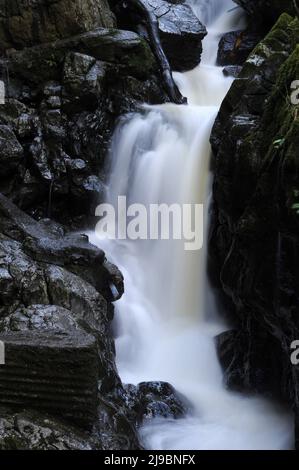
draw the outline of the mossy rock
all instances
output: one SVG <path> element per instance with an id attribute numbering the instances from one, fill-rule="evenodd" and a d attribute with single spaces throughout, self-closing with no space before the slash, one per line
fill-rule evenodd
<path id="1" fill-rule="evenodd" d="M 299 261 L 299 105 L 291 101 L 292 83 L 299 78 L 299 20 L 283 13 L 268 35 L 253 51 L 224 101 L 213 132 L 212 141 L 215 155 L 214 212 L 210 253 L 217 271 L 215 277 L 229 299 L 233 323 L 242 342 L 229 340 L 232 356 L 240 359 L 237 364 L 231 365 L 225 372 L 228 383 L 231 377 L 238 377 L 238 387 L 254 392 L 277 395 L 287 401 L 296 412 L 298 424 L 298 380 L 290 362 L 290 343 L 297 338 L 299 327 L 298 269 Z M 277 372 L 274 385 L 270 379 L 273 375 L 271 368 L 273 363 Z M 225 345 L 220 350 L 220 358 L 225 352 Z"/>
<path id="2" fill-rule="evenodd" d="M 68 37 L 91 30 L 98 27 L 111 27 L 115 26 L 115 20 L 114 16 L 109 8 L 107 0 L 47 0 L 46 2 L 43 0 L 0 0 L 0 48 L 3 50 L 14 47 L 18 48 L 22 48 L 52 41 Z"/>
<path id="3" fill-rule="evenodd" d="M 71 51 L 86 54 L 97 59 L 117 66 L 123 74 L 133 75 L 138 78 L 145 79 L 157 68 L 156 63 L 153 55 L 147 42 L 134 33 L 129 31 L 115 30 L 99 28 L 99 29 L 63 40 L 53 42 L 37 46 L 13 53 L 11 57 L 6 63 L 12 75 L 16 75 L 31 82 L 38 83 L 48 80 L 56 80 L 60 78 L 63 64 L 66 54 Z"/>

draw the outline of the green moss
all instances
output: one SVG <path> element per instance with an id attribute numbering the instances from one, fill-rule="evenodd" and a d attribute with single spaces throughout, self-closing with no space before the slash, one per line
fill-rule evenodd
<path id="1" fill-rule="evenodd" d="M 284 187 L 285 193 L 285 206 L 287 210 L 293 212 L 296 217 L 298 217 L 298 211 L 297 206 L 299 199 L 296 195 L 298 191 L 299 163 L 299 105 L 291 103 L 291 85 L 293 81 L 298 80 L 299 76 L 299 45 L 296 45 L 293 52 L 281 67 L 279 71 L 277 80 L 267 104 L 261 125 L 261 134 L 262 138 L 260 142 L 261 155 L 265 155 L 264 164 L 269 167 L 275 159 L 279 169 L 280 179 L 280 184 Z"/>
<path id="2" fill-rule="evenodd" d="M 268 66 L 273 67 L 281 63 L 281 57 L 287 57 L 293 50 L 299 42 L 299 22 L 298 18 L 294 18 L 284 12 L 280 17 L 267 36 L 258 44 L 250 55 L 242 70 L 240 77 L 252 76 L 253 69 Z"/>
<path id="3" fill-rule="evenodd" d="M 262 136 L 260 140 L 261 152 L 265 159 L 271 160 L 274 156 L 280 153 L 289 143 L 289 136 L 292 131 L 292 127 L 297 119 L 298 113 L 298 107 L 291 103 L 291 95 L 292 91 L 291 86 L 292 82 L 299 79 L 299 22 L 298 18 L 293 18 L 287 14 L 282 14 L 273 28 L 263 41 L 258 45 L 250 56 L 248 61 L 245 65 L 242 74 L 244 77 L 252 75 L 253 71 L 252 68 L 258 68 L 262 65 L 265 73 L 272 73 L 271 77 L 276 81 L 267 100 L 260 127 L 259 134 Z M 257 135 L 251 134 L 244 140 L 248 140 L 248 144 L 256 141 Z"/>
<path id="4" fill-rule="evenodd" d="M 148 78 L 149 74 L 156 68 L 156 63 L 155 58 L 147 42 L 143 38 L 140 42 L 138 49 L 138 53 L 133 53 L 127 56 L 127 65 L 130 69 L 134 70 L 134 75 L 142 77 L 144 76 Z"/>
<path id="5" fill-rule="evenodd" d="M 286 14 L 282 14 L 276 23 L 268 34 L 262 42 L 256 46 L 251 55 L 258 54 L 262 54 L 265 46 L 271 49 L 273 49 L 276 44 L 279 40 L 284 38 L 287 33 L 289 26 L 289 24 L 293 21 L 292 17 Z"/>
<path id="6" fill-rule="evenodd" d="M 255 197 L 258 208 L 254 209 L 255 213 L 259 213 L 257 218 L 261 224 L 265 217 L 275 225 L 275 207 L 280 207 L 286 218 L 289 213 L 293 217 L 298 218 L 297 210 L 299 183 L 299 105 L 293 104 L 290 98 L 293 91 L 291 83 L 299 79 L 299 20 L 284 14 L 278 21 L 272 30 L 262 43 L 258 45 L 243 70 L 243 79 L 239 82 L 244 84 L 244 93 L 251 94 L 267 93 L 268 97 L 261 111 L 261 119 L 257 128 L 250 131 L 242 140 L 242 145 L 238 152 L 238 169 L 245 168 L 241 176 L 246 173 L 244 180 L 244 185 L 255 187 Z M 252 225 L 248 212 L 246 212 L 246 222 L 239 226 L 247 232 L 254 233 L 256 227 Z M 260 87 L 261 82 L 257 77 L 265 76 L 268 80 L 263 82 L 264 88 Z M 257 58 L 261 59 L 261 65 L 257 64 Z M 246 194 L 250 193 L 249 189 Z"/>
<path id="7" fill-rule="evenodd" d="M 292 92 L 291 85 L 293 81 L 298 80 L 299 76 L 299 45 L 297 45 L 292 53 L 279 70 L 278 78 L 268 101 L 262 123 L 262 126 L 265 132 L 262 147 L 266 150 L 267 147 L 274 149 L 278 147 L 274 144 L 279 140 L 283 141 L 284 145 L 288 145 L 289 135 L 293 133 L 292 127 L 295 125 L 298 120 L 298 105 L 293 104 L 291 101 L 291 94 Z"/>

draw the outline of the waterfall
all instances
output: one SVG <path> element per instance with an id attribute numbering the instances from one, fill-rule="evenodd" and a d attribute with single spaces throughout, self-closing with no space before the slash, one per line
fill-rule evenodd
<path id="1" fill-rule="evenodd" d="M 117 366 L 123 382 L 136 384 L 142 381 L 160 380 L 169 382 L 193 403 L 193 413 L 181 420 L 157 419 L 142 427 L 140 434 L 146 449 L 286 449 L 292 446 L 292 425 L 288 414 L 271 402 L 261 398 L 244 396 L 224 389 L 222 373 L 215 351 L 214 336 L 226 329 L 219 317 L 206 275 L 206 244 L 200 251 L 186 252 L 182 240 L 105 240 L 90 234 L 91 240 L 105 250 L 109 258 L 119 266 L 125 276 L 125 295 L 116 305 L 116 332 Z M 215 66 L 218 41 L 223 32 L 242 27 L 244 20 L 240 9 L 233 9 L 235 5 L 231 0 L 189 0 L 189 4 L 210 32 L 204 42 L 204 51 L 201 65 L 194 70 L 184 74 L 175 73 L 175 79 L 184 96 L 188 97 L 188 106 L 171 105 L 145 106 L 143 112 L 126 117 L 115 133 L 112 145 L 112 165 L 107 200 L 115 205 L 118 195 L 126 195 L 129 204 L 141 203 L 147 206 L 153 203 L 204 203 L 205 232 L 208 224 L 209 193 L 211 188 L 209 135 L 220 105 L 233 80 L 224 77 L 221 69 Z"/>

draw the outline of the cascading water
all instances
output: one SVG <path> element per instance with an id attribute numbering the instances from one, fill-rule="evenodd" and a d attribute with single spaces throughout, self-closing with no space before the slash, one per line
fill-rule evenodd
<path id="1" fill-rule="evenodd" d="M 117 364 L 123 382 L 136 384 L 142 381 L 160 380 L 169 382 L 193 403 L 193 414 L 181 420 L 158 419 L 141 428 L 140 434 L 146 449 L 284 449 L 292 447 L 292 427 L 288 413 L 264 399 L 244 396 L 226 391 L 222 382 L 222 373 L 215 353 L 214 336 L 226 328 L 218 318 L 213 297 L 206 278 L 206 249 L 188 252 L 184 250 L 184 242 L 178 240 L 162 241 L 100 240 L 91 234 L 92 240 L 106 250 L 107 255 L 119 266 L 125 277 L 126 295 L 116 304 Z M 137 203 L 147 206 L 152 203 L 204 203 L 206 223 L 210 182 L 209 166 L 210 154 L 209 137 L 213 123 L 220 105 L 231 84 L 231 79 L 224 77 L 221 69 L 215 66 L 218 42 L 221 33 L 242 27 L 242 15 L 240 10 L 232 10 L 235 5 L 231 0 L 189 0 L 190 5 L 203 23 L 207 25 L 209 33 L 204 43 L 204 51 L 201 65 L 193 71 L 183 74 L 175 74 L 175 79 L 183 95 L 188 97 L 189 106 L 164 105 L 145 108 L 143 113 L 129 116 L 116 132 L 113 140 L 112 165 L 108 201 L 116 204 L 118 195 L 126 195 L 128 204 Z"/>

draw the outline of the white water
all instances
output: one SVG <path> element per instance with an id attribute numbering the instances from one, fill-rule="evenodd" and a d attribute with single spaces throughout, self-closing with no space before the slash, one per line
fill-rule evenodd
<path id="1" fill-rule="evenodd" d="M 117 364 L 123 382 L 136 384 L 142 381 L 161 380 L 170 382 L 192 402 L 194 409 L 192 415 L 180 420 L 155 420 L 141 429 L 141 436 L 147 449 L 284 449 L 292 447 L 292 425 L 288 414 L 274 404 L 260 398 L 244 396 L 226 391 L 222 383 L 222 373 L 217 360 L 213 337 L 225 329 L 218 317 L 213 297 L 206 278 L 206 250 L 187 253 L 181 241 L 119 241 L 99 240 L 91 234 L 92 240 L 103 248 L 124 273 L 126 293 L 116 305 Z M 236 5 L 230 0 L 189 0 L 192 7 L 202 22 L 208 26 L 209 34 L 205 42 L 202 64 L 192 72 L 174 75 L 183 95 L 188 97 L 189 106 L 163 105 L 146 109 L 144 113 L 131 116 L 114 135 L 109 200 L 114 203 L 118 195 L 127 195 L 129 203 L 204 203 L 206 211 L 206 222 L 210 184 L 209 164 L 210 156 L 209 136 L 217 111 L 231 83 L 230 79 L 224 77 L 221 69 L 214 66 L 219 38 L 222 33 L 243 26 L 240 11 L 227 12 Z"/>

